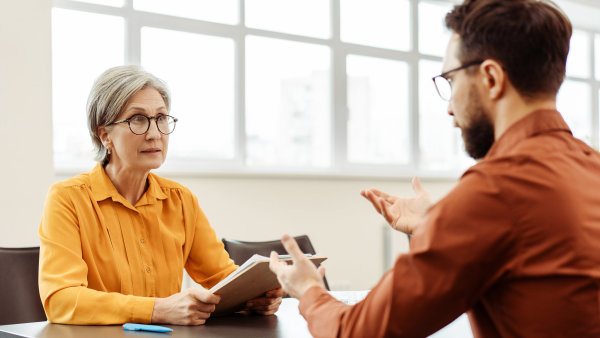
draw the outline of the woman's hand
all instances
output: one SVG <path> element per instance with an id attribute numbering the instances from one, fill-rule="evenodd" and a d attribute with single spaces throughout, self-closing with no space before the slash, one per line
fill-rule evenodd
<path id="1" fill-rule="evenodd" d="M 215 309 L 215 305 L 219 303 L 220 297 L 202 289 L 196 288 L 190 288 L 165 298 L 156 298 L 152 318 L 152 323 L 157 323 L 183 325 L 203 325 Z"/>
<path id="2" fill-rule="evenodd" d="M 272 315 L 277 311 L 279 307 L 282 302 L 282 297 L 286 294 L 281 287 L 277 289 L 271 290 L 265 293 L 263 297 L 256 298 L 249 301 L 246 304 L 247 309 L 253 312 L 263 315 Z"/>
<path id="3" fill-rule="evenodd" d="M 412 187 L 416 194 L 416 198 L 402 198 L 385 193 L 376 189 L 362 190 L 361 195 L 370 201 L 375 208 L 386 220 L 394 229 L 408 234 L 412 234 L 414 230 L 423 224 L 426 212 L 432 204 L 429 194 L 423 187 L 416 176 L 412 181 Z"/>

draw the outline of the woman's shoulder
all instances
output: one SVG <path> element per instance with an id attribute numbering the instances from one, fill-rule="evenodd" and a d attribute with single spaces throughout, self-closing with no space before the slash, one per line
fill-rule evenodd
<path id="1" fill-rule="evenodd" d="M 154 181 L 163 192 L 167 192 L 173 190 L 178 191 L 185 195 L 192 195 L 191 191 L 183 185 L 173 180 L 166 178 L 160 176 L 152 172 L 149 174 L 149 178 Z"/>
<path id="2" fill-rule="evenodd" d="M 53 183 L 50 190 L 62 190 L 75 188 L 79 188 L 83 186 L 90 185 L 90 173 L 85 173 L 60 181 Z"/>

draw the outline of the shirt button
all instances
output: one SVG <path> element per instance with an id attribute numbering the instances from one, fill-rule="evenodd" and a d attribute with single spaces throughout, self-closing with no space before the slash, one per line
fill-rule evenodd
<path id="1" fill-rule="evenodd" d="M 140 241 L 140 243 L 144 244 L 145 243 L 145 239 L 143 238 L 141 238 Z"/>
<path id="2" fill-rule="evenodd" d="M 150 267 L 146 267 L 146 272 L 149 273 L 150 273 L 151 270 Z"/>

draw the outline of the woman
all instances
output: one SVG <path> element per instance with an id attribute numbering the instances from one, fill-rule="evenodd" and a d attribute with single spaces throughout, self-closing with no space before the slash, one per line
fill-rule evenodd
<path id="1" fill-rule="evenodd" d="M 207 289 L 213 286 L 237 268 L 226 252 L 199 206 L 196 198 L 188 189 L 177 183 L 160 177 L 150 172 L 162 165 L 167 154 L 169 135 L 174 130 L 177 119 L 169 115 L 170 99 L 164 82 L 134 66 L 122 66 L 106 70 L 95 83 L 88 99 L 88 127 L 99 162 L 92 171 L 53 185 L 48 194 L 39 231 L 41 241 L 39 286 L 45 312 L 50 322 L 76 324 L 118 324 L 128 322 L 198 325 L 204 323 L 219 301 L 220 297 L 198 287 L 180 291 L 184 266 L 192 278 Z M 278 309 L 283 291 L 276 289 L 248 303 L 249 310 L 266 315 L 272 314 Z"/>

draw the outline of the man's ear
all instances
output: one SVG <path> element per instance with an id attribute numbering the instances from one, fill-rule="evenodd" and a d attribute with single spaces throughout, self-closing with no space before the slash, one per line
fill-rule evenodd
<path id="1" fill-rule="evenodd" d="M 492 59 L 487 59 L 482 63 L 480 67 L 480 71 L 482 76 L 482 84 L 489 94 L 489 99 L 494 100 L 499 99 L 504 93 L 506 84 L 505 81 L 507 80 L 505 71 L 500 64 L 496 61 Z"/>

